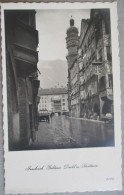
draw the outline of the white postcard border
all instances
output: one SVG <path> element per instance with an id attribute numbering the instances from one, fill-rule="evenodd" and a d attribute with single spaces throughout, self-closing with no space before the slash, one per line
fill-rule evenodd
<path id="1" fill-rule="evenodd" d="M 5 185 L 6 193 L 35 193 L 72 192 L 76 191 L 80 192 L 89 191 L 105 191 L 122 190 L 121 161 L 121 102 L 120 98 L 121 94 L 120 87 L 120 74 L 119 51 L 118 41 L 117 20 L 117 9 L 115 1 L 114 3 L 51 3 L 47 4 L 43 3 L 31 3 L 33 4 L 25 3 L 26 4 L 21 3 L 15 4 L 16 3 L 4 4 L 1 5 L 2 9 L 2 14 L 1 12 L 2 20 L 2 62 L 3 84 L 3 100 L 4 108 L 3 106 L 4 118 L 4 138 L 5 160 Z M 4 9 L 88 9 L 90 8 L 110 8 L 111 12 L 111 24 L 112 46 L 113 72 L 114 93 L 114 97 L 115 139 L 115 147 L 97 148 L 70 149 L 62 150 L 54 150 L 32 151 L 28 151 L 8 152 L 8 133 L 7 110 L 6 75 L 5 45 L 4 19 L 4 15 L 3 13 Z M 57 170 L 43 170 L 31 172 L 26 171 L 26 168 L 31 165 L 32 166 L 37 166 L 42 167 L 50 164 L 55 165 L 63 169 Z M 63 168 L 66 163 L 72 165 L 77 163 L 80 167 L 82 163 L 83 164 L 87 164 L 98 165 L 98 167 L 74 169 L 67 170 Z M 107 178 L 113 178 L 115 179 L 107 182 Z M 12 176 L 14 179 L 13 181 Z"/>

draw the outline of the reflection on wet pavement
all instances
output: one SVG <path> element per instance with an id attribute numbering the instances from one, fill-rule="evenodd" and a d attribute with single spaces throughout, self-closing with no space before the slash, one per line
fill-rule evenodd
<path id="1" fill-rule="evenodd" d="M 54 116 L 50 122 L 50 123 L 45 122 L 41 122 L 39 125 L 39 130 L 37 133 L 37 138 L 35 142 L 31 144 L 29 149 L 56 149 L 73 148 L 94 147 L 99 147 L 114 146 L 114 128 L 112 124 L 108 124 L 103 122 L 86 120 L 81 119 L 71 118 L 63 116 Z"/>

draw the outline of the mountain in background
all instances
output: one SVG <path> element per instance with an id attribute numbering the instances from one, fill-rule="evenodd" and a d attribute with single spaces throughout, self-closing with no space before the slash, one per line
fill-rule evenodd
<path id="1" fill-rule="evenodd" d="M 39 74 L 40 86 L 42 88 L 54 88 L 55 86 L 57 87 L 61 87 L 61 86 L 65 87 L 67 86 L 67 82 L 68 70 L 67 62 L 63 60 L 54 60 L 50 61 L 46 60 L 40 60 L 38 63 L 38 68 L 41 74 L 40 76 Z"/>

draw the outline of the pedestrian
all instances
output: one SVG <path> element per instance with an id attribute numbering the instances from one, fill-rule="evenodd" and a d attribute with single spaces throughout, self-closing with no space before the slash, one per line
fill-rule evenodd
<path id="1" fill-rule="evenodd" d="M 51 121 L 52 119 L 52 113 L 51 111 L 50 115 Z"/>
<path id="2" fill-rule="evenodd" d="M 52 113 L 51 111 L 50 115 L 51 121 L 52 119 Z"/>

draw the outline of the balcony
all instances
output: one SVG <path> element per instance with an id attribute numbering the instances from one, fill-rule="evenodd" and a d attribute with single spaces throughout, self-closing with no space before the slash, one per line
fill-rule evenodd
<path id="1" fill-rule="evenodd" d="M 85 71 L 83 75 L 83 76 L 80 77 L 80 85 L 81 85 L 88 81 L 91 77 L 96 75 L 97 77 L 98 73 L 98 69 L 97 65 L 90 65 Z"/>
<path id="2" fill-rule="evenodd" d="M 23 47 L 18 45 L 14 44 L 12 47 L 14 57 L 16 64 L 17 72 L 21 73 L 22 74 L 26 73 L 24 74 L 28 75 L 31 74 L 37 70 L 38 54 L 37 52 Z"/>
<path id="3" fill-rule="evenodd" d="M 16 18 L 15 31 L 14 29 L 15 37 L 15 44 L 16 44 L 23 47 L 36 51 L 38 43 L 38 31 L 36 30 L 30 26 L 29 25 L 25 24 L 21 21 L 17 19 Z"/>

